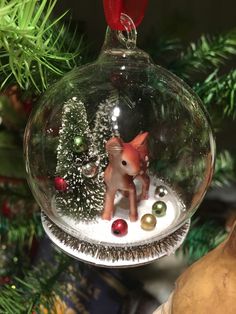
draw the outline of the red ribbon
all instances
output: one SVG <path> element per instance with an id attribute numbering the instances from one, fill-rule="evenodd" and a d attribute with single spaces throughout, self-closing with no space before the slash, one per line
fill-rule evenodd
<path id="1" fill-rule="evenodd" d="M 130 17 L 133 21 L 136 27 L 140 24 L 144 16 L 148 1 L 149 0 L 103 0 L 104 10 L 107 23 L 110 27 L 112 29 L 117 30 L 121 30 L 121 31 L 125 30 L 124 26 L 122 25 L 120 21 L 121 13 L 124 13 Z"/>

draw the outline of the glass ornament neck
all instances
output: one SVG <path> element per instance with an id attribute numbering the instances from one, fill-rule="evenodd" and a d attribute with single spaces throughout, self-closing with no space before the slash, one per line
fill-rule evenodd
<path id="1" fill-rule="evenodd" d="M 136 48 L 137 34 L 136 28 L 134 23 L 132 19 L 127 15 L 123 13 L 122 12 L 120 20 L 125 30 L 126 31 L 112 30 L 109 26 L 107 29 L 105 40 L 103 48 L 104 50 L 109 49 L 107 50 L 114 49 L 124 49 L 133 50 Z"/>
<path id="2" fill-rule="evenodd" d="M 122 13 L 121 18 L 121 22 L 125 29 L 125 31 L 113 30 L 108 25 L 106 32 L 104 43 L 100 54 L 99 59 L 106 59 L 113 56 L 120 56 L 124 58 L 134 55 L 143 58 L 147 61 L 149 60 L 149 55 L 143 51 L 137 48 L 136 44 L 137 40 L 137 31 L 134 23 L 132 19 L 127 15 Z"/>

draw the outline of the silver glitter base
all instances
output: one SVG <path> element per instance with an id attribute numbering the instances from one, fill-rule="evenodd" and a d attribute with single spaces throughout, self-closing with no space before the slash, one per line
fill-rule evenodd
<path id="1" fill-rule="evenodd" d="M 149 263 L 164 256 L 174 253 L 180 246 L 183 242 L 189 230 L 190 224 L 190 219 L 181 227 L 174 232 L 163 239 L 142 245 L 120 247 L 118 246 L 106 246 L 102 244 L 92 244 L 88 242 L 80 240 L 68 234 L 56 225 L 46 216 L 42 212 L 42 222 L 45 232 L 54 244 L 61 250 L 72 257 L 87 263 L 103 267 L 115 267 L 113 268 L 132 267 Z"/>

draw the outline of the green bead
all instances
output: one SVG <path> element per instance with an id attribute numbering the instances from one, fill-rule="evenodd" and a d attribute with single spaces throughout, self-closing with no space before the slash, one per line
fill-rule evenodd
<path id="1" fill-rule="evenodd" d="M 87 150 L 87 144 L 84 139 L 84 138 L 80 136 L 76 136 L 74 139 L 74 150 L 79 153 L 83 152 Z"/>
<path id="2" fill-rule="evenodd" d="M 164 216 L 166 213 L 167 207 L 165 203 L 166 202 L 160 201 L 158 201 L 154 203 L 152 207 L 152 211 L 155 216 L 160 217 Z"/>

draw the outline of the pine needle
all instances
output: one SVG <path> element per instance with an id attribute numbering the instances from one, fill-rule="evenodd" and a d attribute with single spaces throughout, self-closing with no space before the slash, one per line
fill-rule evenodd
<path id="1" fill-rule="evenodd" d="M 184 253 L 187 257 L 190 264 L 196 261 L 202 257 L 206 254 L 211 250 L 218 246 L 220 243 L 224 241 L 227 236 L 227 234 L 220 224 L 213 220 L 205 222 L 199 222 L 195 219 L 184 243 L 183 248 Z"/>
<path id="2" fill-rule="evenodd" d="M 15 314 L 32 313 L 33 310 L 38 312 L 43 307 L 50 310 L 53 306 L 57 295 L 59 295 L 63 293 L 58 281 L 63 272 L 68 269 L 72 260 L 64 255 L 57 255 L 57 263 L 52 265 L 49 261 L 44 261 L 36 268 L 28 272 L 24 279 L 18 278 L 14 278 L 12 285 L 7 285 L 0 287 L 0 313 Z"/>
<path id="3" fill-rule="evenodd" d="M 169 64 L 183 49 L 183 47 L 180 40 L 178 39 L 172 39 L 162 38 L 164 37 L 157 38 L 157 35 L 153 34 L 148 39 L 145 46 L 149 53 L 153 59 L 153 60 L 159 64 L 163 61 L 165 64 Z"/>
<path id="4" fill-rule="evenodd" d="M 209 110 L 214 111 L 219 108 L 219 111 L 221 115 L 223 114 L 232 118 L 235 119 L 236 115 L 236 70 L 231 71 L 225 75 L 221 76 L 218 76 L 218 71 L 216 70 L 207 77 L 205 81 L 197 84 L 194 88 L 203 102 Z"/>
<path id="5" fill-rule="evenodd" d="M 212 187 L 220 187 L 229 185 L 234 181 L 235 183 L 236 177 L 235 179 L 234 163 L 234 159 L 232 155 L 231 155 L 229 151 L 225 150 L 217 154 L 217 156 L 215 166 L 215 170 L 213 179 L 212 183 Z"/>
<path id="6" fill-rule="evenodd" d="M 231 56 L 236 55 L 236 31 L 232 31 L 223 35 L 214 36 L 212 37 L 203 35 L 196 43 L 191 43 L 185 51 L 181 53 L 180 58 L 174 61 L 170 66 L 171 70 L 183 78 L 188 80 L 196 73 L 206 73 L 220 67 L 223 63 L 224 64 Z"/>
<path id="7" fill-rule="evenodd" d="M 41 224 L 40 213 L 35 213 L 31 216 L 28 215 L 28 217 L 22 213 L 12 219 L 5 218 L 0 212 L 0 239 L 7 243 L 16 245 L 19 247 L 23 247 L 27 243 L 28 247 L 31 247 L 32 243 L 34 237 L 39 238 L 44 234 L 43 229 Z"/>
<path id="8" fill-rule="evenodd" d="M 20 0 L 11 0 L 6 3 L 1 0 L 0 13 L 0 58 L 1 62 L 0 67 L 0 80 L 1 88 L 12 82 L 16 82 L 20 85 L 22 89 L 28 89 L 32 86 L 39 91 L 43 91 L 47 86 L 47 75 L 56 76 L 61 75 L 75 66 L 76 60 L 81 42 L 79 42 L 76 49 L 72 52 L 65 47 L 65 37 L 70 37 L 68 28 L 63 25 L 59 26 L 66 13 L 51 21 L 51 13 L 58 0 L 41 0 L 43 1 L 31 0 L 24 1 Z M 72 37 L 74 40 L 74 33 Z"/>

